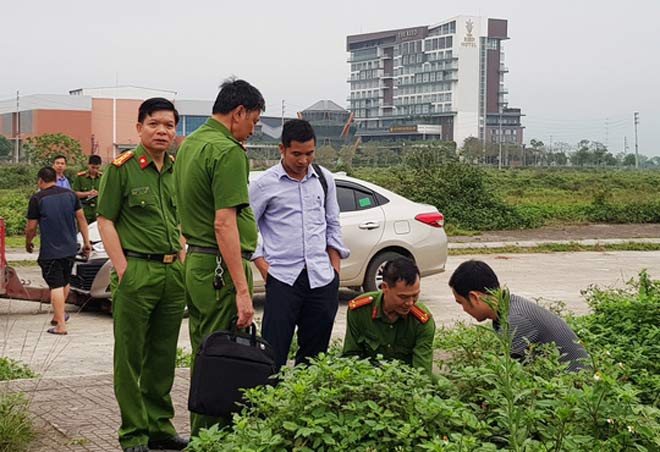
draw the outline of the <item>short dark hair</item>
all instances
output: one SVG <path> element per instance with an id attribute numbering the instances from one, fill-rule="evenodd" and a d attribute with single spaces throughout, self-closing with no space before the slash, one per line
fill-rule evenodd
<path id="1" fill-rule="evenodd" d="M 389 287 L 394 287 L 398 281 L 402 280 L 409 286 L 414 284 L 420 276 L 420 272 L 419 269 L 413 260 L 405 257 L 399 257 L 387 262 L 383 268 L 383 281 L 387 283 Z"/>
<path id="2" fill-rule="evenodd" d="M 175 120 L 175 124 L 178 124 L 179 120 L 179 114 L 175 107 L 173 103 L 167 99 L 160 97 L 152 98 L 146 100 L 140 105 L 138 115 L 138 122 L 143 123 L 147 116 L 150 116 L 154 113 L 158 111 L 169 111 L 173 112 Z"/>
<path id="3" fill-rule="evenodd" d="M 38 171 L 37 176 L 39 178 L 44 182 L 48 183 L 57 181 L 56 180 L 56 173 L 54 169 L 50 167 L 43 167 Z"/>
<path id="4" fill-rule="evenodd" d="M 66 156 L 62 154 L 57 154 L 59 155 L 54 156 L 52 160 L 53 164 L 56 160 L 60 159 L 64 159 L 66 163 L 67 162 L 67 158 Z"/>
<path id="5" fill-rule="evenodd" d="M 88 164 L 93 165 L 101 165 L 102 163 L 102 158 L 98 155 L 90 155 L 89 159 L 88 160 Z"/>
<path id="6" fill-rule="evenodd" d="M 449 280 L 448 284 L 456 293 L 465 298 L 469 298 L 469 292 L 474 291 L 478 291 L 483 293 L 487 293 L 500 288 L 500 284 L 496 275 L 490 266 L 483 261 L 475 260 L 469 260 L 460 264 L 453 273 Z"/>
<path id="7" fill-rule="evenodd" d="M 221 88 L 214 103 L 212 111 L 213 114 L 228 114 L 236 108 L 242 105 L 248 112 L 265 110 L 265 101 L 260 91 L 245 80 L 228 79 L 222 83 Z"/>
<path id="8" fill-rule="evenodd" d="M 293 119 L 286 122 L 283 127 L 282 132 L 281 141 L 284 147 L 286 148 L 290 147 L 291 143 L 295 141 L 303 143 L 313 139 L 316 144 L 316 138 L 314 130 L 310 123 L 303 119 Z"/>

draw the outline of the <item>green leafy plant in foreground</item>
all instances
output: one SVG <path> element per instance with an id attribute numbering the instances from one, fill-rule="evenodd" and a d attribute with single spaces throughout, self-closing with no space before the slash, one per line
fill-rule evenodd
<path id="1" fill-rule="evenodd" d="M 233 425 L 220 431 L 217 427 L 205 431 L 190 444 L 192 452 L 241 451 L 486 451 L 611 452 L 660 450 L 660 412 L 647 397 L 650 381 L 632 378 L 657 357 L 653 344 L 636 349 L 637 356 L 621 362 L 605 345 L 609 339 L 617 341 L 618 328 L 633 337 L 638 333 L 619 326 L 633 313 L 639 315 L 637 303 L 647 303 L 651 314 L 660 302 L 656 296 L 657 284 L 642 275 L 633 292 L 603 291 L 613 304 L 622 297 L 631 297 L 630 303 L 621 303 L 620 309 L 607 311 L 611 316 L 606 327 L 593 334 L 590 329 L 597 323 L 599 312 L 576 320 L 582 322 L 579 332 L 591 355 L 590 368 L 579 373 L 568 373 L 555 346 L 535 347 L 524 363 L 510 358 L 510 332 L 500 319 L 503 331 L 499 334 L 489 327 L 460 325 L 450 330 L 439 330 L 436 341 L 439 372 L 431 379 L 398 362 L 373 362 L 339 357 L 336 352 L 319 357 L 309 366 L 283 370 L 279 386 L 247 390 L 248 406 L 234 416 Z M 497 294 L 501 320 L 506 318 L 508 293 Z M 643 332 L 652 321 L 650 315 L 640 319 Z"/>
<path id="2" fill-rule="evenodd" d="M 18 452 L 27 451 L 30 442 L 34 436 L 33 426 L 29 413 L 29 404 L 26 398 L 21 394 L 7 394 L 0 392 L 0 452 Z"/>
<path id="3" fill-rule="evenodd" d="M 0 357 L 0 381 L 4 381 L 18 379 L 33 378 L 37 376 L 27 365 L 7 357 Z"/>

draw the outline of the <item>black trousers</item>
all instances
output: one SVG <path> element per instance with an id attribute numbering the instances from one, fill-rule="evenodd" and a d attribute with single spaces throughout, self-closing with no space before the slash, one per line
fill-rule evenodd
<path id="1" fill-rule="evenodd" d="M 335 278 L 328 285 L 311 290 L 306 269 L 303 270 L 292 287 L 278 280 L 269 274 L 266 283 L 266 297 L 262 327 L 262 335 L 269 343 L 275 352 L 276 364 L 280 367 L 286 364 L 289 351 L 295 327 L 299 327 L 297 334 L 299 347 L 295 359 L 295 364 L 307 363 L 308 359 L 327 351 L 338 306 L 338 298 L 339 276 L 335 273 Z"/>

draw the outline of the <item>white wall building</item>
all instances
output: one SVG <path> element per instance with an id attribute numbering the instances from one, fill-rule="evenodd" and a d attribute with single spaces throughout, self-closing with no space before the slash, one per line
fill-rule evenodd
<path id="1" fill-rule="evenodd" d="M 350 68 L 349 82 L 350 86 L 349 108 L 355 115 L 358 127 L 357 134 L 365 140 L 402 139 L 408 140 L 425 139 L 453 140 L 460 146 L 467 137 L 475 137 L 488 142 L 498 142 L 500 125 L 507 142 L 521 144 L 523 128 L 520 124 L 520 110 L 508 108 L 503 76 L 508 70 L 503 63 L 503 41 L 508 39 L 506 20 L 469 16 L 457 16 L 432 25 L 347 36 Z"/>

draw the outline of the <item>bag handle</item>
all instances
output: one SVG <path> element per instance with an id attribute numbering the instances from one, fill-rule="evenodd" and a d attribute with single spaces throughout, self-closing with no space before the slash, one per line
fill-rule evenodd
<path id="1" fill-rule="evenodd" d="M 257 329 L 256 325 L 253 321 L 248 327 L 243 330 L 246 330 L 250 338 L 250 342 L 251 346 L 256 346 L 257 342 Z M 239 334 L 239 330 L 237 326 L 238 316 L 234 316 L 231 321 L 230 331 L 232 340 L 236 341 L 235 340 Z"/>

